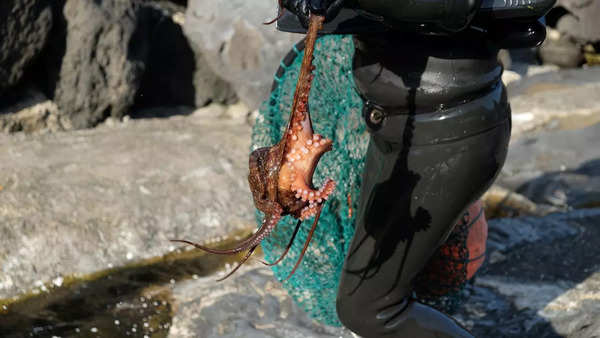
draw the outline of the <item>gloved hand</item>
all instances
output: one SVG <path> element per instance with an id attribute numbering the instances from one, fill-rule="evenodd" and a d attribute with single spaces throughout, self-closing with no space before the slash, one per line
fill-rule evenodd
<path id="1" fill-rule="evenodd" d="M 281 0 L 281 5 L 296 15 L 299 19 L 303 26 L 308 27 L 310 13 L 321 15 L 325 17 L 325 22 L 331 21 L 339 12 L 345 0 Z"/>

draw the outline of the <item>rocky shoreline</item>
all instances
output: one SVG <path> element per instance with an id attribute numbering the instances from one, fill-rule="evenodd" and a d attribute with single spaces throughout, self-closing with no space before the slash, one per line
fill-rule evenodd
<path id="1" fill-rule="evenodd" d="M 295 305 L 266 268 L 250 265 L 222 284 L 214 284 L 215 274 L 229 262 L 197 257 L 169 242 L 173 238 L 218 241 L 255 229 L 254 209 L 246 180 L 251 128 L 257 107 L 268 95 L 272 77 L 281 58 L 301 36 L 278 33 L 261 23 L 274 14 L 274 3 L 241 1 L 67 0 L 8 0 L 0 6 L 0 36 L 12 37 L 0 41 L 0 290 L 0 336 L 103 334 L 152 334 L 155 328 L 161 337 L 354 337 L 345 329 L 325 327 L 311 320 Z M 513 132 L 507 163 L 485 199 L 490 226 L 487 261 L 479 276 L 463 290 L 465 303 L 455 316 L 479 337 L 596 337 L 600 333 L 600 185 L 600 67 L 565 69 L 513 59 L 504 76 L 513 113 Z M 66 318 L 69 308 L 84 311 L 80 319 Z M 35 326 L 18 326 L 38 320 L 48 324 Z"/>

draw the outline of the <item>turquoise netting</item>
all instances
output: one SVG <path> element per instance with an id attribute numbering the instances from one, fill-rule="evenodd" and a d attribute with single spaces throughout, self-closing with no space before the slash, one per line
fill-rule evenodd
<path id="1" fill-rule="evenodd" d="M 333 150 L 324 155 L 317 166 L 314 178 L 315 186 L 320 186 L 328 176 L 338 183 L 334 193 L 325 205 L 313 238 L 300 267 L 289 281 L 283 282 L 283 286 L 294 299 L 311 317 L 330 325 L 340 325 L 334 308 L 339 277 L 347 249 L 353 234 L 354 213 L 350 214 L 350 208 L 356 210 L 364 159 L 369 139 L 361 114 L 363 103 L 355 90 L 352 74 L 353 43 L 351 36 L 324 36 L 317 40 L 314 56 L 315 76 L 309 102 L 314 131 L 334 140 Z M 261 108 L 253 130 L 252 150 L 277 143 L 285 129 L 290 111 L 303 53 L 295 49 L 298 55 L 288 66 L 282 61 L 283 74 L 275 78 L 277 85 Z M 281 220 L 276 229 L 262 244 L 267 260 L 272 262 L 280 256 L 292 235 L 296 222 L 292 217 L 288 216 Z M 284 260 L 272 270 L 279 281 L 285 279 L 296 262 L 313 220 L 312 218 L 304 221 L 292 248 Z M 258 222 L 262 221 L 262 214 L 257 213 Z"/>
<path id="2" fill-rule="evenodd" d="M 313 181 L 318 188 L 328 178 L 332 178 L 338 183 L 335 191 L 323 209 L 318 226 L 300 267 L 289 281 L 283 281 L 283 286 L 291 296 L 312 318 L 329 325 L 339 326 L 335 303 L 339 279 L 346 253 L 354 232 L 354 220 L 358 202 L 365 156 L 369 140 L 362 116 L 363 102 L 355 89 L 352 73 L 353 41 L 351 36 L 332 35 L 320 37 L 317 41 L 314 54 L 315 76 L 309 99 L 310 112 L 315 132 L 333 139 L 333 149 L 322 157 L 316 169 Z M 275 77 L 275 85 L 268 100 L 261 107 L 253 129 L 251 150 L 275 144 L 284 132 L 290 112 L 303 53 L 294 47 L 293 51 L 282 61 L 280 69 Z M 291 217 L 287 216 L 281 220 L 273 233 L 261 243 L 267 260 L 271 263 L 281 255 L 293 233 L 297 221 Z M 279 282 L 286 278 L 293 267 L 301 251 L 312 223 L 313 218 L 304 221 L 291 249 L 285 259 L 272 269 Z M 446 312 L 452 312 L 460 303 L 462 290 L 458 289 L 443 296 L 425 293 L 417 295 L 420 300 Z M 256 212 L 258 225 L 262 222 L 262 213 Z"/>

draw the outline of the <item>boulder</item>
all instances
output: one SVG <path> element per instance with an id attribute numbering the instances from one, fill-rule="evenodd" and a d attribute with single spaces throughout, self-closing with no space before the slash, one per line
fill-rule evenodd
<path id="1" fill-rule="evenodd" d="M 563 7 L 571 13 L 566 15 L 557 23 L 557 28 L 563 32 L 583 42 L 595 42 L 600 41 L 600 26 L 597 21 L 600 14 L 600 2 L 589 0 L 558 0 L 557 5 Z"/>
<path id="2" fill-rule="evenodd" d="M 46 43 L 53 24 L 51 1 L 47 0 L 1 0 L 0 6 L 0 95 L 6 89 L 16 84 L 21 80 L 28 65 L 39 55 Z"/>
<path id="3" fill-rule="evenodd" d="M 146 34 L 152 28 L 150 19 L 139 3 L 119 0 L 67 0 L 62 13 L 66 22 L 64 55 L 58 57 L 58 75 L 53 98 L 65 118 L 71 121 L 74 128 L 84 128 L 92 126 L 109 117 L 122 117 L 133 103 L 143 74 L 150 44 Z"/>
<path id="4" fill-rule="evenodd" d="M 544 64 L 551 64 L 566 68 L 574 68 L 584 64 L 584 56 L 581 50 L 581 47 L 575 39 L 568 35 L 558 35 L 557 38 L 552 38 L 557 35 L 552 33 L 552 29 L 548 27 L 547 39 L 542 44 L 539 49 L 539 55 Z"/>
<path id="5" fill-rule="evenodd" d="M 212 1 L 200 0 L 189 0 L 184 28 L 185 32 L 197 53 L 202 53 L 212 69 L 233 86 L 239 98 L 252 110 L 258 107 L 262 101 L 267 98 L 274 74 L 278 67 L 282 58 L 302 36 L 277 31 L 274 25 L 263 25 L 263 23 L 277 15 L 277 1 L 216 0 Z"/>
<path id="6" fill-rule="evenodd" d="M 585 163 L 577 169 L 546 173 L 539 177 L 522 185 L 517 191 L 526 196 L 536 203 L 550 205 L 565 208 L 585 208 L 600 207 L 600 159 L 596 159 Z"/>
<path id="7" fill-rule="evenodd" d="M 213 277 L 200 278 L 176 284 L 173 290 L 173 298 L 176 308 L 169 334 L 172 338 L 203 337 L 207 338 L 230 337 L 261 338 L 265 337 L 282 338 L 351 338 L 355 337 L 348 329 L 324 326 L 309 318 L 292 300 L 278 282 L 274 278 L 269 268 L 248 265 L 235 275 L 221 283 L 215 283 Z"/>
<path id="8" fill-rule="evenodd" d="M 201 53 L 195 53 L 183 32 L 183 28 L 185 7 L 176 5 L 166 2 L 148 2 L 144 4 L 148 15 L 154 23 L 148 34 L 150 41 L 150 47 L 144 75 L 136 99 L 136 108 L 155 106 L 169 106 L 182 105 L 200 107 L 204 106 L 210 102 L 229 103 L 235 101 L 236 97 L 232 87 L 212 70 Z"/>
<path id="9" fill-rule="evenodd" d="M 176 116 L 166 119 L 124 120 L 86 130 L 32 136 L 24 134 L 0 135 L 0 281 L 0 299 L 26 292 L 36 284 L 64 276 L 87 274 L 113 266 L 117 267 L 146 258 L 161 256 L 178 247 L 168 239 L 181 238 L 202 242 L 231 234 L 236 231 L 255 227 L 254 208 L 246 177 L 248 168 L 248 151 L 250 144 L 250 129 L 245 120 L 215 119 L 195 113 L 187 116 Z"/>
<path id="10" fill-rule="evenodd" d="M 65 123 L 62 122 L 57 106 L 42 93 L 36 90 L 29 89 L 22 95 L 17 103 L 0 109 L 0 131 L 9 133 L 23 131 L 21 132 L 30 133 L 42 131 L 57 131 L 69 129 L 68 121 Z"/>

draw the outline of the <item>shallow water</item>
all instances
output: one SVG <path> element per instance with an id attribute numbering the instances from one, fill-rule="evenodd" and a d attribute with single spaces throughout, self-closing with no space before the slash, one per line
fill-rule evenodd
<path id="1" fill-rule="evenodd" d="M 0 337 L 149 337 L 158 338 L 167 336 L 172 322 L 174 307 L 172 296 L 172 288 L 177 282 L 189 279 L 212 275 L 222 269 L 225 265 L 239 260 L 240 256 L 222 256 L 207 254 L 199 250 L 175 251 L 165 256 L 149 259 L 126 267 L 104 270 L 84 277 L 69 277 L 58 283 L 50 283 L 41 287 L 43 291 L 37 290 L 13 300 L 0 300 Z M 231 247 L 233 243 L 238 241 L 240 234 L 236 234 L 229 239 L 211 245 L 217 248 Z"/>

